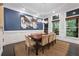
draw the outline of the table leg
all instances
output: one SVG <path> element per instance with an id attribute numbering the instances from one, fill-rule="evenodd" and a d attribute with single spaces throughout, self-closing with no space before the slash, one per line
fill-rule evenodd
<path id="1" fill-rule="evenodd" d="M 38 55 L 38 41 L 36 41 L 36 55 Z"/>

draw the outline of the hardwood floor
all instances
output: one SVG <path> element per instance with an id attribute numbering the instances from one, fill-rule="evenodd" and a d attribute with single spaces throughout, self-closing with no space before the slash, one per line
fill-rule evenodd
<path id="1" fill-rule="evenodd" d="M 62 41 L 58 40 L 57 39 L 57 43 L 53 45 L 51 45 L 49 49 L 45 48 L 45 52 L 44 55 L 40 49 L 39 51 L 39 56 L 78 56 L 79 54 L 79 45 L 75 44 Z M 4 46 L 4 48 L 2 56 L 28 56 L 27 51 L 25 48 L 24 42 L 19 42 L 19 43 L 7 45 L 8 46 Z M 34 51 L 30 53 L 30 56 L 35 56 L 35 50 L 32 50 Z"/>

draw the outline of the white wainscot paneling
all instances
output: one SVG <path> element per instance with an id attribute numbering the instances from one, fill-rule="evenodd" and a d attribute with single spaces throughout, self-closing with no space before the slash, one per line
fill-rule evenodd
<path id="1" fill-rule="evenodd" d="M 36 33 L 44 31 L 42 30 L 27 30 L 25 31 L 4 31 L 4 45 L 15 43 L 20 42 L 25 40 L 25 35 L 32 34 L 30 33 L 34 33 L 38 32 Z"/>
<path id="2" fill-rule="evenodd" d="M 67 37 L 57 36 L 58 40 L 66 41 L 69 42 L 77 44 L 79 44 L 79 36 L 78 38 L 74 37 L 69 37 L 65 36 Z"/>
<path id="3" fill-rule="evenodd" d="M 0 57 L 3 51 L 3 35 L 1 30 L 0 33 Z"/>

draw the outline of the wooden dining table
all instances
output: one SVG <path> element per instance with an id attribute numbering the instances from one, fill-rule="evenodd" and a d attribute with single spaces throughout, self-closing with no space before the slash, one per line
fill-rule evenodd
<path id="1" fill-rule="evenodd" d="M 39 43 L 40 42 L 42 38 L 42 34 L 35 34 L 31 35 L 31 37 L 36 43 L 35 47 L 36 51 L 36 55 L 38 55 Z"/>

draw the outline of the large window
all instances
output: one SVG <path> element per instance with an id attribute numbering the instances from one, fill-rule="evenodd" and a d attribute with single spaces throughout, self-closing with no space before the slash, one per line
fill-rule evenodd
<path id="1" fill-rule="evenodd" d="M 66 35 L 69 36 L 74 37 L 78 37 L 78 19 L 74 18 L 70 18 L 66 20 L 66 27 L 67 25 L 66 30 Z"/>
<path id="2" fill-rule="evenodd" d="M 54 21 L 52 22 L 53 28 L 53 32 L 55 32 L 58 36 L 59 34 L 59 21 Z"/>

